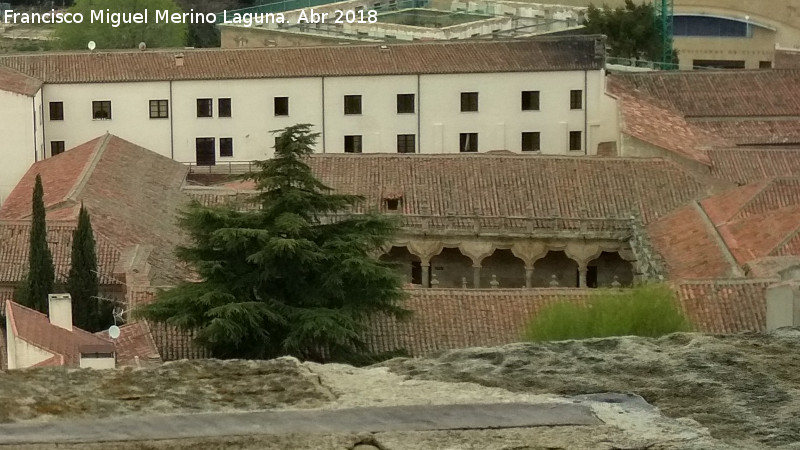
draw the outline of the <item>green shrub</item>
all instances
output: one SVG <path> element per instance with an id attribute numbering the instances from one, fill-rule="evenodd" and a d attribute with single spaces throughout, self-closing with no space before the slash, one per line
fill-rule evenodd
<path id="1" fill-rule="evenodd" d="M 648 284 L 625 290 L 613 289 L 604 289 L 591 296 L 584 305 L 567 302 L 562 302 L 546 307 L 529 322 L 526 328 L 525 339 L 533 341 L 543 341 L 631 335 L 651 337 L 656 337 L 675 332 L 692 330 L 690 323 L 679 308 L 673 291 L 667 285 L 655 284 Z"/>

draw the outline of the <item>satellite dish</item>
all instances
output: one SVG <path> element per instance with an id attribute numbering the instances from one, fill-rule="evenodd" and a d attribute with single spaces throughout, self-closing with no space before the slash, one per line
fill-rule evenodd
<path id="1" fill-rule="evenodd" d="M 96 47 L 96 43 L 93 41 L 89 41 L 88 45 L 88 49 L 91 51 L 93 51 Z"/>
<path id="2" fill-rule="evenodd" d="M 146 43 L 144 42 L 140 42 L 138 45 L 138 47 L 140 51 L 144 51 L 146 48 Z"/>
<path id="3" fill-rule="evenodd" d="M 110 338 L 115 339 L 119 338 L 120 334 L 120 329 L 117 325 L 112 325 L 109 329 L 108 331 Z"/>

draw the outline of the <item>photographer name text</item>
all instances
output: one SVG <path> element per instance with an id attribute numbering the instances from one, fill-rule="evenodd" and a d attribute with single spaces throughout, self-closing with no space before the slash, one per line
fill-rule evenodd
<path id="1" fill-rule="evenodd" d="M 373 23 L 377 22 L 377 10 L 339 10 L 320 12 L 312 8 L 308 10 L 303 9 L 290 15 L 283 13 L 244 13 L 224 11 L 219 14 L 194 12 L 193 8 L 188 12 L 180 13 L 163 10 L 132 12 L 114 12 L 109 9 L 101 10 L 91 10 L 88 14 L 52 10 L 44 13 L 16 12 L 12 10 L 4 10 L 2 18 L 5 24 L 71 24 L 94 23 L 107 24 L 115 28 L 125 24 L 229 24 L 250 27 L 255 25 L 296 23 L 297 24 L 332 24 Z"/>

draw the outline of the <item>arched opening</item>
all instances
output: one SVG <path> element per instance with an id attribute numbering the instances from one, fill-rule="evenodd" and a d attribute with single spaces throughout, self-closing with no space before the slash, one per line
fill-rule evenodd
<path id="1" fill-rule="evenodd" d="M 473 272 L 471 259 L 461 253 L 459 249 L 455 248 L 444 248 L 441 253 L 432 258 L 430 271 L 431 275 L 431 280 L 438 279 L 438 285 L 431 287 L 446 288 L 461 288 L 464 277 L 470 286 Z"/>
<path id="2" fill-rule="evenodd" d="M 549 251 L 546 256 L 535 262 L 532 283 L 532 287 L 550 287 L 553 280 L 557 281 L 559 287 L 578 287 L 578 266 L 577 262 L 569 258 L 564 251 Z"/>
<path id="3" fill-rule="evenodd" d="M 621 258 L 618 252 L 602 252 L 598 257 L 590 262 L 587 267 L 587 287 L 611 287 L 615 281 L 619 282 L 622 287 L 630 287 L 633 283 L 633 267 L 631 263 Z"/>
<path id="4" fill-rule="evenodd" d="M 525 287 L 525 269 L 524 262 L 518 258 L 508 249 L 498 249 L 491 255 L 482 261 L 480 274 L 481 288 L 487 288 L 491 287 L 492 275 L 496 275 L 496 279 L 499 283 L 499 288 L 521 288 Z"/>
<path id="5" fill-rule="evenodd" d="M 400 247 L 394 246 L 386 253 L 380 257 L 380 260 L 391 263 L 398 272 L 402 276 L 406 283 L 422 285 L 422 277 L 421 262 L 420 258 L 413 254 L 405 247 Z"/>

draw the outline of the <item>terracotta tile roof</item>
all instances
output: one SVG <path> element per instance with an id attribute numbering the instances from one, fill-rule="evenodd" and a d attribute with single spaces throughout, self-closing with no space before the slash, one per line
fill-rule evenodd
<path id="1" fill-rule="evenodd" d="M 404 349 L 413 356 L 422 356 L 441 350 L 479 346 L 496 346 L 521 341 L 526 323 L 547 305 L 562 301 L 583 303 L 596 291 L 573 289 L 497 289 L 475 290 L 437 289 L 413 289 L 404 306 L 414 312 L 409 321 L 401 322 L 383 317 L 375 318 L 366 339 L 371 352 L 382 352 Z M 763 331 L 765 327 L 765 290 L 774 280 L 708 281 L 681 282 L 674 286 L 680 305 L 700 331 L 714 333 L 732 333 L 746 331 Z"/>
<path id="2" fill-rule="evenodd" d="M 743 264 L 757 258 L 790 254 L 789 250 L 784 248 L 786 241 L 797 235 L 800 224 L 800 204 L 794 206 L 783 208 L 718 225 L 719 233 L 723 238 L 738 262 Z"/>
<path id="3" fill-rule="evenodd" d="M 789 206 L 800 205 L 800 178 L 775 178 L 733 189 L 702 201 L 703 208 L 708 212 L 710 218 L 717 224 L 733 220 L 743 219 L 755 215 L 760 215 Z"/>
<path id="4" fill-rule="evenodd" d="M 658 159 L 628 158 L 599 158 L 504 155 L 409 155 L 362 154 L 358 155 L 315 155 L 308 161 L 311 168 L 324 183 L 340 192 L 359 194 L 366 198 L 364 208 L 383 207 L 383 193 L 390 189 L 403 191 L 402 212 L 408 215 L 455 216 L 481 216 L 486 220 L 493 217 L 629 218 L 632 212 L 641 210 L 644 221 L 650 221 L 684 204 L 691 199 L 704 197 L 711 188 L 676 163 Z M 219 204 L 229 200 L 231 191 L 211 191 L 196 197 L 206 204 Z"/>
<path id="5" fill-rule="evenodd" d="M 741 149 L 715 149 L 708 152 L 713 162 L 711 175 L 738 184 L 746 184 L 776 177 L 793 177 L 800 173 L 800 149 Z"/>
<path id="6" fill-rule="evenodd" d="M 728 71 L 666 71 L 618 74 L 613 75 L 641 91 L 669 103 L 686 117 L 741 117 L 764 116 L 800 116 L 800 89 L 796 89 L 800 82 L 800 70 L 744 70 Z"/>
<path id="7" fill-rule="evenodd" d="M 129 51 L 94 53 L 35 53 L 0 57 L 0 64 L 50 83 L 113 82 L 169 80 L 201 80 L 358 75 L 484 73 L 602 69 L 604 44 L 595 45 L 598 37 L 565 37 L 504 40 L 482 40 L 404 44 L 359 45 L 316 47 L 287 47 L 283 48 Z M 178 53 L 184 55 L 182 67 L 175 64 Z"/>
<path id="8" fill-rule="evenodd" d="M 684 310 L 700 331 L 711 333 L 734 333 L 748 331 L 764 332 L 766 325 L 766 288 L 778 281 L 773 279 L 767 280 L 751 280 L 727 281 L 711 280 L 682 282 L 675 287 Z"/>
<path id="9" fill-rule="evenodd" d="M 0 90 L 32 97 L 38 92 L 43 84 L 41 80 L 29 76 L 19 72 L 0 65 Z"/>
<path id="10" fill-rule="evenodd" d="M 712 225 L 704 220 L 696 204 L 692 203 L 676 210 L 663 218 L 651 224 L 647 227 L 653 246 L 666 262 L 668 275 L 672 279 L 728 278 L 736 275 L 737 269 L 735 263 L 726 257 L 724 243 L 715 236 L 716 231 Z"/>
<path id="11" fill-rule="evenodd" d="M 691 124 L 685 120 L 681 113 L 674 109 L 670 105 L 628 85 L 623 81 L 611 75 L 606 86 L 609 93 L 617 97 L 620 110 L 620 123 L 622 132 L 650 144 L 670 151 L 681 156 L 705 165 L 711 165 L 710 157 L 706 154 L 706 150 L 715 146 L 730 146 L 730 143 Z"/>
<path id="12" fill-rule="evenodd" d="M 100 332 L 95 334 L 103 338 L 113 342 L 115 346 L 117 359 L 117 366 L 145 366 L 157 364 L 162 362 L 151 333 L 150 328 L 147 323 L 142 321 L 122 325 L 120 328 L 120 337 L 115 340 L 111 340 L 107 331 Z"/>
<path id="13" fill-rule="evenodd" d="M 153 339 L 161 357 L 165 361 L 171 361 L 183 359 L 204 359 L 210 357 L 210 353 L 193 342 L 195 336 L 195 332 L 181 330 L 169 325 L 162 323 L 149 323 Z"/>
<path id="14" fill-rule="evenodd" d="M 34 164 L 14 189 L 0 209 L 0 219 L 24 219 L 30 216 L 30 198 L 36 174 L 42 175 L 48 219 L 61 218 L 75 220 L 82 201 L 91 214 L 93 228 L 96 234 L 102 235 L 118 252 L 137 244 L 154 246 L 148 260 L 152 267 L 154 284 L 171 284 L 181 279 L 187 271 L 177 261 L 172 250 L 182 241 L 183 235 L 176 221 L 178 210 L 189 199 L 180 191 L 187 169 L 184 165 L 114 136 L 106 135 L 61 154 Z"/>
<path id="15" fill-rule="evenodd" d="M 23 281 L 27 273 L 30 231 L 30 222 L 15 222 L 0 222 L 0 283 L 15 283 Z M 71 259 L 72 238 L 77 222 L 60 222 L 50 221 L 47 228 L 47 237 L 56 271 L 57 282 L 64 282 L 68 276 Z M 99 282 L 103 285 L 114 285 L 121 283 L 113 277 L 113 269 L 119 258 L 120 253 L 104 236 L 95 232 L 96 250 L 100 275 Z"/>
<path id="16" fill-rule="evenodd" d="M 787 120 L 728 120 L 710 121 L 702 120 L 692 121 L 691 125 L 710 134 L 714 134 L 731 142 L 736 145 L 744 146 L 753 145 L 800 145 L 800 120 L 791 119 Z"/>
<path id="17" fill-rule="evenodd" d="M 566 300 L 580 302 L 591 294 L 591 290 L 543 289 L 522 290 L 500 289 L 455 290 L 447 289 L 413 289 L 403 306 L 414 312 L 407 322 L 399 322 L 394 319 L 382 317 L 374 319 L 371 331 L 366 337 L 370 351 L 381 352 L 404 349 L 414 356 L 424 355 L 440 350 L 479 346 L 496 346 L 520 341 L 526 324 L 533 315 L 547 305 Z"/>
<path id="18" fill-rule="evenodd" d="M 92 346 L 113 347 L 109 341 L 77 328 L 70 331 L 51 324 L 46 315 L 13 302 L 9 300 L 6 304 L 6 314 L 13 329 L 14 335 L 34 346 L 38 347 L 53 354 L 57 357 L 63 358 L 63 365 L 72 366 L 78 366 L 80 362 L 80 347 L 85 346 Z"/>

